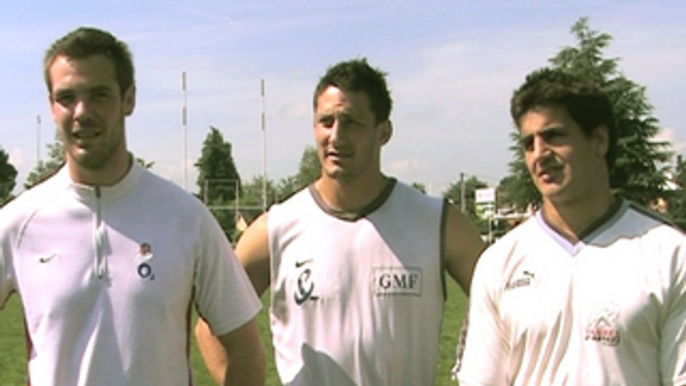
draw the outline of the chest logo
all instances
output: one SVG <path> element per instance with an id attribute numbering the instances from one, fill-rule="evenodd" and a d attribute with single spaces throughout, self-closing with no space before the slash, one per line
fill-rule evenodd
<path id="1" fill-rule="evenodd" d="M 525 270 L 519 276 L 514 278 L 510 281 L 506 283 L 505 288 L 506 292 L 507 291 L 523 287 L 530 286 L 535 278 L 535 274 L 529 271 Z"/>
<path id="2" fill-rule="evenodd" d="M 372 287 L 375 296 L 393 296 L 397 295 L 422 296 L 423 277 L 421 268 L 407 267 L 375 267 L 374 271 Z"/>
<path id="3" fill-rule="evenodd" d="M 592 317 L 586 327 L 585 334 L 585 339 L 597 342 L 605 346 L 610 346 L 614 347 L 619 345 L 620 341 L 620 335 L 618 327 L 619 313 L 619 308 L 616 304 L 610 303 L 604 307 Z"/>
<path id="4" fill-rule="evenodd" d="M 140 277 L 144 279 L 155 280 L 155 275 L 153 271 L 151 261 L 153 257 L 152 249 L 149 243 L 141 243 L 139 249 L 137 256 L 138 265 L 137 268 L 137 272 Z"/>
<path id="5" fill-rule="evenodd" d="M 295 292 L 294 293 L 294 300 L 297 305 L 301 305 L 310 300 L 315 301 L 319 299 L 314 293 L 315 289 L 315 283 L 312 276 L 312 258 L 307 260 L 299 261 L 295 261 L 295 267 L 299 272 L 297 276 Z"/>

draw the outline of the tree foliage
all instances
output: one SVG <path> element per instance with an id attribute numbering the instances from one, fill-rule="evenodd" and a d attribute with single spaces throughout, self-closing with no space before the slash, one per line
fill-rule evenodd
<path id="1" fill-rule="evenodd" d="M 511 174 L 500 180 L 497 190 L 498 198 L 498 206 L 505 207 L 510 207 L 520 212 L 526 211 L 531 206 L 538 207 L 541 202 L 541 196 L 530 177 L 527 167 L 524 161 L 518 141 L 518 132 L 511 133 L 514 144 L 509 148 L 515 155 L 513 160 L 509 163 L 509 167 Z"/>
<path id="2" fill-rule="evenodd" d="M 48 178 L 57 172 L 65 162 L 65 150 L 62 142 L 57 135 L 55 142 L 46 145 L 48 152 L 48 160 L 40 160 L 34 168 L 29 174 L 24 185 L 24 189 L 29 189 L 32 187 Z"/>
<path id="3" fill-rule="evenodd" d="M 312 146 L 307 146 L 304 150 L 300 160 L 299 169 L 295 179 L 296 179 L 296 184 L 301 188 L 305 187 L 319 178 L 321 174 L 321 164 L 316 149 Z"/>
<path id="4" fill-rule="evenodd" d="M 415 182 L 411 184 L 411 186 L 420 192 L 424 194 L 428 193 L 427 192 L 427 189 L 425 184 L 417 182 Z"/>
<path id="5" fill-rule="evenodd" d="M 285 178 L 280 181 L 276 188 L 276 200 L 280 202 L 285 200 L 296 192 L 306 187 L 310 184 L 318 179 L 321 174 L 321 164 L 316 149 L 312 146 L 306 146 L 301 157 L 297 174 Z"/>
<path id="6" fill-rule="evenodd" d="M 200 157 L 194 165 L 198 170 L 197 184 L 199 191 L 199 196 L 211 210 L 227 235 L 232 235 L 235 228 L 235 211 L 231 210 L 233 201 L 237 198 L 241 190 L 241 181 L 232 156 L 232 145 L 224 140 L 222 133 L 216 127 L 210 127 L 210 131 L 204 141 Z"/>
<path id="7" fill-rule="evenodd" d="M 686 230 L 686 162 L 681 155 L 677 157 L 677 158 L 674 176 L 674 181 L 676 185 L 676 189 L 670 192 L 668 199 L 668 210 L 669 216 L 673 219 L 675 223 L 683 229 Z"/>
<path id="8" fill-rule="evenodd" d="M 607 58 L 602 55 L 612 40 L 611 35 L 593 30 L 589 27 L 587 18 L 580 18 L 570 30 L 577 40 L 577 45 L 565 47 L 556 55 L 549 60 L 551 67 L 588 77 L 607 93 L 612 102 L 619 132 L 616 166 L 610 171 L 611 186 L 624 196 L 642 204 L 647 204 L 661 196 L 666 178 L 664 164 L 672 155 L 666 150 L 668 143 L 653 140 L 659 129 L 657 119 L 651 115 L 653 109 L 645 94 L 645 87 L 639 85 L 624 76 L 618 68 L 619 58 Z M 527 171 L 519 148 L 515 145 L 511 148 L 516 150 L 514 160 L 509 164 L 511 175 L 503 180 L 508 184 L 500 187 L 511 200 L 521 206 L 523 202 L 537 203 L 540 199 L 532 182 Z"/>
<path id="9" fill-rule="evenodd" d="M 454 182 L 443 193 L 443 197 L 447 199 L 452 203 L 458 207 L 462 207 L 462 184 L 464 184 L 465 214 L 477 227 L 481 231 L 487 230 L 488 224 L 478 215 L 475 202 L 476 190 L 479 189 L 488 187 L 488 184 L 474 176 L 470 176 L 468 179 Z"/>
<path id="10" fill-rule="evenodd" d="M 267 198 L 266 206 L 269 207 L 275 202 L 277 195 L 277 191 L 272 180 L 267 179 L 266 184 L 263 184 L 264 178 L 262 175 L 253 176 L 252 181 L 244 182 L 243 184 L 240 199 L 240 208 L 252 211 L 256 210 L 261 211 L 263 204 L 263 187 L 266 186 L 266 200 Z"/>
<path id="11" fill-rule="evenodd" d="M 144 168 L 147 169 L 152 169 L 154 166 L 155 162 L 153 161 L 147 161 L 144 159 L 140 157 L 136 157 L 135 159 L 135 163 L 136 162 Z"/>
<path id="12" fill-rule="evenodd" d="M 204 141 L 203 144 L 200 157 L 194 165 L 198 170 L 198 176 L 196 182 L 199 192 L 199 196 L 208 204 L 221 204 L 229 202 L 235 199 L 240 192 L 241 181 L 233 160 L 232 153 L 232 146 L 229 142 L 225 141 L 221 132 L 216 127 L 210 127 L 210 131 Z"/>
<path id="13" fill-rule="evenodd" d="M 9 159 L 9 155 L 4 149 L 0 147 L 0 205 L 12 198 L 11 194 L 16 184 L 17 171 L 15 167 L 10 163 Z"/>

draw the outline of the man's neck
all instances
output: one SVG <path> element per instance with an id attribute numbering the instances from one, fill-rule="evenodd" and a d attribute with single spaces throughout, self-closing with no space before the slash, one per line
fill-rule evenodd
<path id="1" fill-rule="evenodd" d="M 380 173 L 371 179 L 349 181 L 322 176 L 314 183 L 314 187 L 327 206 L 331 209 L 339 212 L 358 213 L 371 204 L 375 199 L 379 197 L 388 185 L 390 179 Z"/>
<path id="2" fill-rule="evenodd" d="M 542 208 L 542 215 L 546 222 L 570 242 L 575 243 L 580 240 L 580 236 L 587 232 L 590 227 L 607 214 L 616 202 L 617 198 L 608 189 L 605 193 L 586 200 L 579 200 L 569 203 L 558 203 L 551 200 L 544 200 Z"/>
<path id="3" fill-rule="evenodd" d="M 74 182 L 85 185 L 96 186 L 113 186 L 124 178 L 131 168 L 133 164 L 133 157 L 129 152 L 125 155 L 112 160 L 114 161 L 100 169 L 86 168 L 82 167 L 73 160 L 67 160 L 67 164 L 69 168 L 71 178 Z"/>

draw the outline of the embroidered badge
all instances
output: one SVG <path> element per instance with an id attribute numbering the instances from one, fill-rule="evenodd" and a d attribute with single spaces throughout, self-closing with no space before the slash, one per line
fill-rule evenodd
<path id="1" fill-rule="evenodd" d="M 620 335 L 618 327 L 619 313 L 619 308 L 617 304 L 613 303 L 608 303 L 599 311 L 593 316 L 587 325 L 585 332 L 585 339 L 597 342 L 603 345 L 615 347 L 620 343 Z"/>
<path id="2" fill-rule="evenodd" d="M 137 267 L 137 272 L 140 277 L 144 279 L 154 280 L 155 276 L 152 268 L 151 261 L 153 257 L 152 249 L 149 243 L 141 243 L 137 257 L 139 263 Z"/>
<path id="3" fill-rule="evenodd" d="M 294 294 L 294 300 L 298 306 L 309 300 L 315 301 L 319 299 L 315 294 L 314 296 L 315 284 L 312 275 L 311 263 L 313 262 L 312 258 L 307 260 L 299 261 L 295 261 L 295 268 L 299 271 L 296 283 L 296 288 Z"/>

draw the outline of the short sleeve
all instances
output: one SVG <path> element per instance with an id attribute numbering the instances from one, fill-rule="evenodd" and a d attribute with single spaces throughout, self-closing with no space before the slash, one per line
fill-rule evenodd
<path id="1" fill-rule="evenodd" d="M 469 323 L 466 335 L 466 342 L 460 365 L 458 377 L 461 386 L 482 385 L 505 385 L 506 381 L 508 357 L 509 353 L 497 307 L 497 301 L 492 290 L 499 281 L 490 273 L 502 271 L 489 266 L 493 259 L 489 258 L 489 250 L 478 260 L 471 286 L 468 319 Z"/>
<path id="2" fill-rule="evenodd" d="M 682 242 L 672 254 L 670 272 L 673 278 L 669 290 L 669 299 L 665 321 L 662 325 L 661 338 L 661 362 L 663 385 L 686 385 L 686 242 Z"/>
<path id="3" fill-rule="evenodd" d="M 206 211 L 199 234 L 202 240 L 198 240 L 196 247 L 196 271 L 194 281 L 196 293 L 196 301 L 198 312 L 207 322 L 215 335 L 223 335 L 240 327 L 255 317 L 261 308 L 261 303 L 254 290 L 243 267 L 239 263 L 226 236 L 210 213 Z"/>

